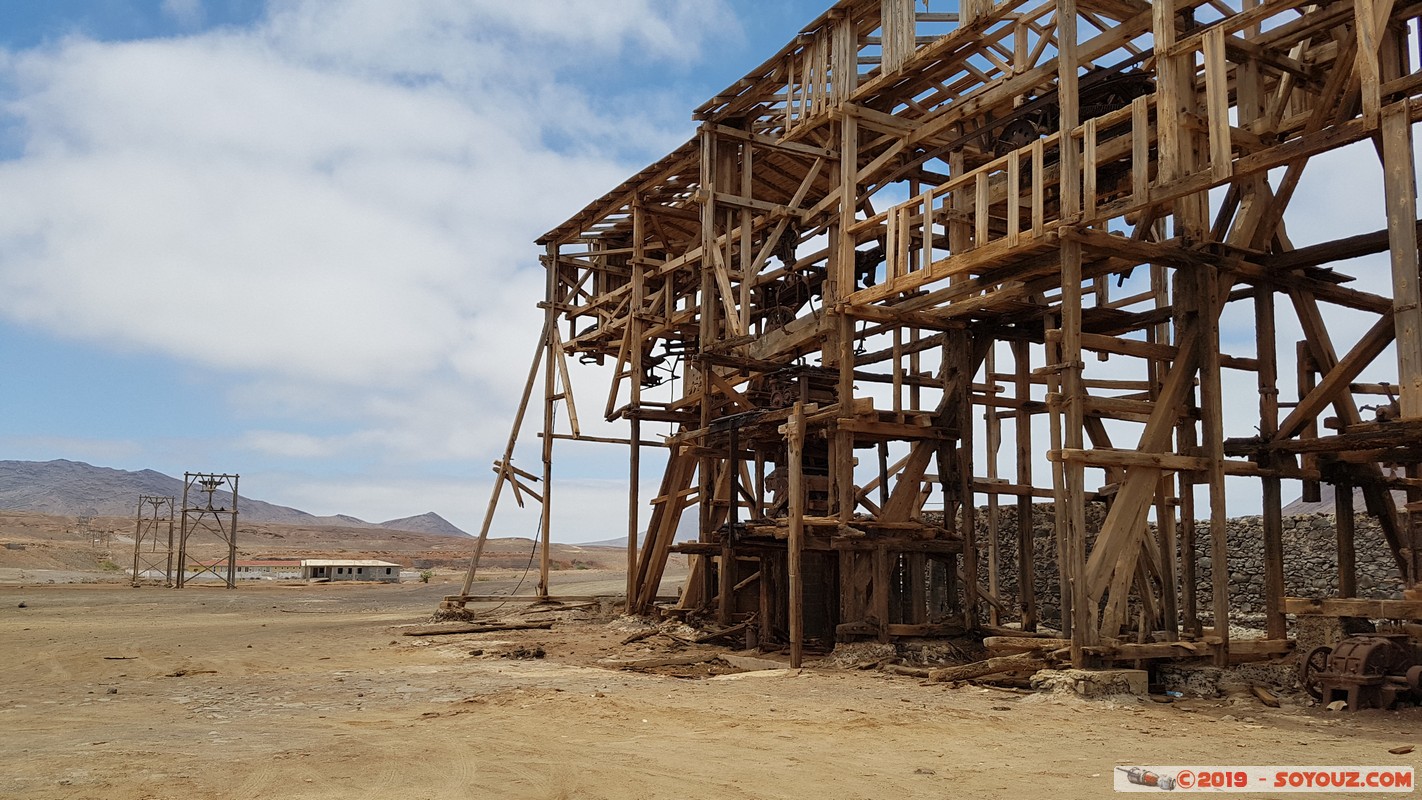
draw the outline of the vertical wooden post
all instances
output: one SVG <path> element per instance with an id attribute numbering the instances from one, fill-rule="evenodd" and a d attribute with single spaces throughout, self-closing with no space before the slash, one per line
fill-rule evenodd
<path id="1" fill-rule="evenodd" d="M 1320 371 L 1316 364 L 1307 340 L 1301 340 L 1296 343 L 1296 391 L 1299 398 L 1307 397 L 1316 385 L 1316 373 Z M 1302 483 L 1301 497 L 1304 502 L 1315 503 L 1321 501 L 1321 484 L 1316 480 L 1305 479 Z M 1298 437 L 1302 439 L 1317 439 L 1319 427 L 1317 417 L 1310 418 Z M 1305 453 L 1300 456 L 1300 466 L 1306 470 L 1313 470 L 1317 468 L 1317 457 L 1310 453 Z"/>
<path id="2" fill-rule="evenodd" d="M 1210 166 L 1213 179 L 1217 181 L 1227 180 L 1232 175 L 1232 153 L 1230 133 L 1229 102 L 1229 86 L 1223 28 L 1215 27 L 1205 34 L 1204 41 L 1204 51 L 1206 78 L 1206 105 L 1209 140 Z"/>
<path id="3" fill-rule="evenodd" d="M 1207 477 L 1209 489 L 1213 612 L 1215 635 L 1222 641 L 1215 658 L 1218 666 L 1227 666 L 1229 638 L 1229 613 L 1228 524 L 1223 466 L 1223 407 L 1220 368 L 1219 304 L 1218 274 L 1211 267 L 1197 269 L 1198 284 L 1196 299 L 1200 317 L 1196 330 L 1201 338 L 1199 347 L 1202 451 L 1208 462 Z"/>
<path id="4" fill-rule="evenodd" d="M 1384 179 L 1393 283 L 1393 299 L 1399 379 L 1401 386 L 1400 411 L 1404 419 L 1422 418 L 1422 290 L 1419 286 L 1418 245 L 1416 231 L 1416 192 L 1413 148 L 1409 104 L 1404 101 L 1389 106 L 1382 111 L 1382 144 Z"/>
<path id="5" fill-rule="evenodd" d="M 880 543 L 872 550 L 871 560 L 873 593 L 872 598 L 871 615 L 878 620 L 877 638 L 880 643 L 890 642 L 889 630 L 891 607 L 892 578 L 893 568 L 887 550 L 887 545 Z"/>
<path id="6" fill-rule="evenodd" d="M 1066 460 L 1056 459 L 1051 462 L 1053 489 L 1053 533 L 1057 552 L 1058 596 L 1060 614 L 1059 625 L 1063 633 L 1069 637 L 1073 628 L 1073 595 L 1069 578 L 1066 539 L 1065 482 Z M 1047 402 L 1049 417 L 1049 450 L 1059 452 L 1064 449 L 1063 399 L 1060 373 L 1053 371 L 1048 374 Z M 1062 363 L 1059 338 L 1048 337 L 1045 343 L 1045 359 L 1048 367 Z M 1044 326 L 1049 330 L 1055 325 L 1060 328 L 1060 315 L 1054 320 L 1049 312 L 1044 319 Z"/>
<path id="7" fill-rule="evenodd" d="M 545 327 L 547 352 L 544 357 L 544 410 L 542 452 L 542 500 L 540 510 L 540 576 L 538 591 L 539 597 L 548 598 L 551 563 L 549 548 L 551 517 L 551 486 L 556 383 L 557 375 L 557 333 L 556 328 L 559 244 L 549 244 L 547 248 L 548 262 L 545 312 L 547 316 Z"/>
<path id="8" fill-rule="evenodd" d="M 972 409 L 972 385 L 976 363 L 974 359 L 975 342 L 972 334 L 962 334 L 957 347 L 958 369 L 961 375 L 961 397 L 958 408 L 957 420 L 959 439 L 954 454 L 954 470 L 956 474 L 956 499 L 960 505 L 961 535 L 964 546 L 963 557 L 965 627 L 976 628 L 980 623 L 979 612 L 980 570 L 978 556 L 978 537 L 973 486 L 974 420 Z M 945 493 L 945 515 L 952 512 Z"/>
<path id="9" fill-rule="evenodd" d="M 644 267 L 646 231 L 646 212 L 639 195 L 633 198 L 632 209 L 633 232 L 631 268 L 632 294 L 630 305 L 632 312 L 627 320 L 629 345 L 631 350 L 631 399 L 628 413 L 630 421 L 627 566 L 626 592 L 629 612 L 635 590 L 635 576 L 638 559 L 639 518 L 640 500 L 641 398 L 643 363 L 643 326 L 641 317 L 645 310 L 645 272 Z"/>
<path id="10" fill-rule="evenodd" d="M 800 668 L 803 654 L 803 601 L 802 554 L 804 530 L 804 488 L 802 459 L 805 430 L 803 402 L 796 401 L 786 427 L 787 459 L 788 464 L 789 526 L 787 567 L 789 587 L 789 619 L 791 654 L 791 667 Z"/>
<path id="11" fill-rule="evenodd" d="M 1017 484 L 1029 488 L 1032 484 L 1032 460 L 1035 455 L 1032 446 L 1032 414 L 1025 404 L 1030 400 L 1031 382 L 1031 366 L 1029 345 L 1025 342 L 1013 341 L 1015 389 L 1015 398 L 1018 402 L 1015 418 Z M 1035 557 L 1033 515 L 1033 498 L 1029 493 L 1017 497 L 1018 589 L 1022 626 L 1025 631 L 1035 631 L 1037 626 L 1037 613 L 1035 579 Z"/>
<path id="12" fill-rule="evenodd" d="M 1346 480 L 1338 480 L 1334 486 L 1337 545 L 1338 589 L 1340 597 L 1355 597 L 1357 593 L 1356 563 L 1354 539 L 1355 530 L 1354 503 L 1354 488 L 1351 482 Z"/>
<path id="13" fill-rule="evenodd" d="M 987 494 L 988 588 L 993 600 L 989 607 L 989 623 L 995 626 L 1001 624 L 999 605 L 1001 601 L 1000 585 L 1000 517 L 998 493 L 994 490 Z M 1001 446 L 1001 423 L 995 400 L 996 345 L 989 345 L 985 362 L 986 379 L 989 402 L 986 406 L 986 470 L 989 484 L 995 484 L 998 478 L 998 464 Z M 970 404 L 972 395 L 970 390 L 967 395 Z M 969 494 L 969 504 L 973 502 Z"/>
<path id="14" fill-rule="evenodd" d="M 640 492 L 640 456 L 641 418 L 634 415 L 630 423 L 629 481 L 628 502 L 628 530 L 626 595 L 630 605 L 635 589 L 635 577 L 638 554 Z"/>
<path id="15" fill-rule="evenodd" d="M 1287 636 L 1287 623 L 1283 607 L 1284 595 L 1282 497 L 1281 480 L 1277 477 L 1264 477 L 1262 481 L 1262 514 L 1266 625 L 1269 638 L 1283 638 Z M 1256 285 L 1254 298 L 1260 423 L 1260 436 L 1267 441 L 1277 433 L 1279 412 L 1274 287 L 1273 283 L 1261 282 Z M 1260 466 L 1273 467 L 1277 464 L 1270 458 Z"/>
<path id="16" fill-rule="evenodd" d="M 1069 235 L 1060 241 L 1061 277 L 1060 359 L 1063 413 L 1059 416 L 1063 425 L 1062 444 L 1069 450 L 1084 449 L 1083 365 L 1081 345 L 1082 303 L 1082 251 L 1080 242 Z M 1097 637 L 1095 608 L 1089 599 L 1085 577 L 1085 469 L 1083 461 L 1072 459 L 1063 466 L 1063 490 L 1058 497 L 1058 515 L 1066 515 L 1062 556 L 1072 601 L 1071 652 L 1074 667 L 1086 667 L 1085 647 L 1094 644 Z M 1077 15 L 1076 0 L 1057 0 L 1058 53 L 1061 142 L 1060 196 L 1062 219 L 1069 224 L 1079 219 L 1082 209 L 1082 160 L 1074 134 L 1079 122 L 1078 95 Z"/>
<path id="17" fill-rule="evenodd" d="M 714 299 L 717 291 L 715 272 L 716 249 L 721 246 L 717 241 L 717 207 L 715 196 L 721 165 L 718 140 L 714 128 L 709 124 L 702 124 L 698 134 L 700 148 L 701 232 L 700 286 L 698 310 L 698 340 L 700 349 L 711 347 L 720 337 L 719 303 Z M 710 541 L 716 493 L 716 459 L 703 452 L 697 459 L 698 539 L 702 544 Z M 694 389 L 699 395 L 700 429 L 707 429 L 714 416 L 709 363 L 688 359 L 689 364 L 694 363 L 699 385 Z M 699 571 L 693 570 L 701 585 L 694 590 L 708 600 L 711 596 L 711 560 L 709 556 L 697 555 L 702 563 Z M 688 385 L 688 393 L 694 390 Z"/>
<path id="18" fill-rule="evenodd" d="M 1371 122 L 1377 122 L 1381 105 L 1381 81 L 1379 59 L 1380 36 L 1382 32 L 1375 11 L 1376 0 L 1354 0 L 1357 47 L 1355 58 L 1355 68 L 1359 76 L 1364 118 Z M 1389 7 L 1393 5 L 1390 1 L 1383 4 Z"/>
<path id="19" fill-rule="evenodd" d="M 1184 594 L 1182 613 L 1184 627 L 1191 635 L 1198 636 L 1202 631 L 1198 610 L 1199 591 L 1197 570 L 1198 564 L 1196 496 L 1195 484 L 1197 473 L 1183 471 L 1178 473 L 1180 514 L 1181 581 Z M 1185 335 L 1198 336 L 1198 325 L 1187 323 L 1186 312 L 1199 306 L 1195 298 L 1194 277 L 1182 270 L 1177 270 L 1174 275 L 1175 293 L 1175 328 L 1180 331 L 1174 344 L 1181 345 Z M 1181 452 L 1194 452 L 1199 442 L 1197 424 L 1193 418 L 1177 423 L 1177 446 Z"/>
<path id="20" fill-rule="evenodd" d="M 1156 521 L 1157 531 L 1157 545 L 1160 556 L 1161 609 L 1166 637 L 1170 642 L 1179 638 L 1179 613 L 1177 584 L 1178 566 L 1176 553 L 1177 549 L 1177 534 L 1173 504 L 1173 477 L 1168 473 L 1162 473 L 1157 483 Z"/>
<path id="21" fill-rule="evenodd" d="M 859 198 L 858 171 L 858 117 L 846 114 L 841 121 L 840 164 L 840 200 L 838 226 L 832 229 L 831 242 L 834 252 L 824 296 L 826 309 L 832 307 L 853 291 L 855 280 L 855 243 L 850 231 L 855 219 Z M 838 334 L 830 340 L 837 350 L 825 363 L 838 367 L 837 401 L 840 405 L 839 419 L 852 418 L 854 395 L 854 321 L 847 314 L 839 313 L 834 318 Z M 854 432 L 836 429 L 832 453 L 834 486 L 837 496 L 837 516 L 842 524 L 848 524 L 853 518 L 856 499 L 854 484 Z"/>

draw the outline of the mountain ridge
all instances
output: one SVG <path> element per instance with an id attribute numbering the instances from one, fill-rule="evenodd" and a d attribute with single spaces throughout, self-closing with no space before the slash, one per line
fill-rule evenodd
<path id="1" fill-rule="evenodd" d="M 66 516 L 136 516 L 139 495 L 172 496 L 181 504 L 184 481 L 150 469 L 134 471 L 103 467 L 66 459 L 43 461 L 0 460 L 0 508 Z M 239 520 L 326 527 L 373 528 L 450 536 L 469 536 L 433 511 L 417 515 L 373 523 L 348 515 L 317 516 L 291 507 L 270 503 L 239 493 Z"/>

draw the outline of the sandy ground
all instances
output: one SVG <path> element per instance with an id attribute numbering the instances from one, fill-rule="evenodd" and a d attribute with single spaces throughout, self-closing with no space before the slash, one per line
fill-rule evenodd
<path id="1" fill-rule="evenodd" d="M 1336 715 L 1290 703 L 1276 710 L 1242 698 L 1160 704 L 1087 702 L 971 686 L 930 685 L 880 672 L 830 669 L 770 670 L 699 679 L 611 670 L 597 660 L 653 653 L 649 643 L 619 644 L 638 624 L 630 620 L 568 619 L 589 613 L 529 614 L 514 605 L 493 612 L 498 618 L 560 618 L 554 629 L 441 637 L 405 637 L 402 627 L 423 622 L 450 584 L 160 589 L 58 584 L 0 589 L 0 798 L 313 798 L 886 798 L 1109 797 L 1113 765 L 1121 764 L 1419 764 L 1419 754 L 1389 755 L 1387 749 L 1422 740 L 1419 710 Z M 559 578 L 558 590 L 568 594 L 595 593 L 618 585 L 618 576 L 596 572 Z M 543 659 L 512 659 L 504 654 L 540 646 Z M 495 579 L 479 586 L 493 592 L 509 584 Z"/>

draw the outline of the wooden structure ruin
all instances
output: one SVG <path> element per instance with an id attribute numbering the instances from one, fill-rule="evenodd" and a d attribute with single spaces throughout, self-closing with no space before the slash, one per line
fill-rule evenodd
<path id="1" fill-rule="evenodd" d="M 496 469 L 503 483 L 542 502 L 545 543 L 554 440 L 581 438 L 568 375 L 570 357 L 605 366 L 605 417 L 627 423 L 630 458 L 628 608 L 649 610 L 670 552 L 690 553 L 693 567 L 679 607 L 714 614 L 724 624 L 752 620 L 762 642 L 788 643 L 796 662 L 805 643 L 945 634 L 996 621 L 1037 626 L 1032 503 L 1052 502 L 1062 628 L 1075 665 L 1187 654 L 1227 661 L 1285 650 L 1287 612 L 1353 613 L 1351 513 L 1339 528 L 1337 599 L 1286 599 L 1280 511 L 1283 485 L 1360 487 L 1384 531 L 1404 586 L 1422 575 L 1422 538 L 1394 491 L 1422 502 L 1422 319 L 1412 125 L 1422 114 L 1418 4 L 1388 0 L 961 0 L 956 10 L 925 12 L 915 0 L 840 0 L 772 58 L 695 110 L 697 135 L 543 236 L 547 316 L 519 421 L 543 374 L 542 495 L 512 462 L 514 438 Z M 1295 248 L 1283 221 L 1309 160 L 1357 142 L 1382 175 L 1386 213 L 1374 232 Z M 1226 477 L 1257 479 L 1263 500 L 1268 639 L 1229 641 Z M 1330 264 L 1389 252 L 1391 292 L 1362 291 Z M 667 447 L 667 466 L 649 511 L 639 508 L 638 465 L 646 447 Z M 1361 337 L 1341 337 L 1324 322 L 1335 307 L 1369 316 Z M 1215 566 L 1208 608 L 1196 607 L 1196 564 L 1207 555 Z M 1379 616 L 1422 617 L 1422 602 L 1366 601 Z M 1248 374 L 1258 393 L 1224 400 L 1223 372 Z M 1221 318 L 1252 321 L 1253 341 L 1221 338 Z M 700 540 L 675 545 L 678 521 L 694 507 Z M 1257 435 L 1226 439 L 1226 423 L 1244 416 Z M 1106 504 L 1099 532 L 1087 530 L 1086 507 Z M 1280 375 L 1280 353 L 1297 350 L 1297 375 Z M 1297 320 L 1303 341 L 1283 336 L 1285 314 Z M 643 428 L 671 422 L 675 433 L 655 440 Z M 1000 578 L 1014 572 L 1017 597 L 1002 596 Z M 554 429 L 561 403 L 572 433 Z M 670 400 L 652 388 L 674 378 Z"/>

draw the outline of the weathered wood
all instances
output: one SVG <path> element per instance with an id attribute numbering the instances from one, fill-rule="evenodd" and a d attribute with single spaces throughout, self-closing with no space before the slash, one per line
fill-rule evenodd
<path id="1" fill-rule="evenodd" d="M 1392 272 L 1399 381 L 1402 387 L 1401 410 L 1403 418 L 1422 418 L 1422 281 L 1419 277 L 1418 244 L 1416 226 L 1416 193 L 1411 125 L 1408 105 L 1406 101 L 1388 107 L 1382 115 L 1382 150 Z M 1360 43 L 1360 65 L 1364 62 Z"/>
<path id="2" fill-rule="evenodd" d="M 1356 559 L 1354 537 L 1354 488 L 1348 481 L 1338 481 L 1334 488 L 1337 553 L 1338 587 L 1339 596 L 1345 598 L 1355 597 L 1357 593 Z"/>
<path id="3" fill-rule="evenodd" d="M 999 653 L 1048 652 L 1070 646 L 1070 639 L 1033 637 L 999 636 L 990 636 L 983 639 L 983 646 L 988 650 Z"/>
<path id="4" fill-rule="evenodd" d="M 792 667 L 798 668 L 802 664 L 804 635 L 803 630 L 804 611 L 802 561 L 804 530 L 804 484 L 802 467 L 804 439 L 804 409 L 802 403 L 796 402 L 785 431 L 788 465 L 789 527 L 788 555 L 789 619 Z"/>
<path id="5" fill-rule="evenodd" d="M 461 626 L 453 628 L 429 629 L 418 629 L 401 631 L 403 636 L 419 637 L 472 634 L 492 632 L 549 629 L 556 623 L 552 621 L 539 621 L 537 622 L 519 622 L 476 624 Z"/>
<path id="6" fill-rule="evenodd" d="M 1282 608 L 1285 586 L 1281 480 L 1276 477 L 1264 477 L 1262 481 L 1262 501 L 1261 516 L 1266 625 L 1270 638 L 1284 638 L 1287 634 L 1287 623 Z M 1278 387 L 1274 287 L 1270 285 L 1256 286 L 1254 305 L 1259 369 L 1257 373 L 1261 438 L 1276 436 L 1278 427 Z M 1272 466 L 1275 459 L 1269 459 L 1265 464 Z"/>
<path id="7" fill-rule="evenodd" d="M 1350 598 L 1327 598 L 1323 599 L 1290 597 L 1285 599 L 1285 613 L 1297 615 L 1310 615 L 1330 617 L 1358 617 L 1372 619 L 1390 619 L 1422 621 L 1422 601 L 1402 600 L 1377 600 Z"/>
<path id="8" fill-rule="evenodd" d="M 935 682 L 967 681 L 1007 672 L 1019 672 L 1034 671 L 1047 667 L 1049 662 L 1036 652 L 990 658 L 985 660 L 964 665 L 930 670 L 926 677 Z"/>
<path id="9" fill-rule="evenodd" d="M 687 653 L 631 659 L 612 658 L 599 660 L 599 665 L 628 670 L 638 670 L 672 666 L 689 666 L 716 660 L 722 656 L 720 652 L 700 652 L 698 653 Z"/>
<path id="10" fill-rule="evenodd" d="M 628 520 L 630 608 L 649 611 L 684 508 L 695 505 L 698 542 L 677 547 L 692 563 L 679 608 L 716 613 L 726 625 L 757 609 L 759 639 L 837 634 L 841 637 L 935 635 L 927 619 L 952 619 L 959 628 L 1019 611 L 1024 629 L 1037 625 L 1032 498 L 1054 498 L 1062 615 L 1074 663 L 1190 654 L 1225 661 L 1249 657 L 1251 644 L 1227 642 L 1229 552 L 1224 549 L 1225 475 L 1261 481 L 1266 615 L 1272 640 L 1284 632 L 1281 499 L 1285 481 L 1347 478 L 1363 487 L 1399 563 L 1416 557 L 1393 516 L 1387 486 L 1415 487 L 1422 433 L 1422 329 L 1410 125 L 1421 116 L 1422 80 L 1407 55 L 1418 6 L 1383 0 L 1214 4 L 1195 22 L 1196 3 L 1051 0 L 1030 5 L 969 1 L 954 15 L 917 15 L 910 0 L 837 7 L 769 61 L 701 107 L 698 136 L 547 234 L 545 310 L 545 455 L 555 403 L 572 404 L 568 356 L 612 364 L 607 417 L 632 422 L 634 444 Z M 1381 145 L 1389 229 L 1294 250 L 1282 220 L 1311 157 L 1371 138 Z M 1135 608 L 1135 636 L 1198 634 L 1195 512 L 1209 521 L 1218 643 L 1110 649 Z M 1304 333 L 1299 401 L 1279 414 L 1277 339 L 1273 302 L 1289 293 Z M 676 423 L 663 480 L 648 515 L 636 511 L 642 422 Z M 1392 253 L 1393 290 L 1376 293 L 1351 288 L 1332 262 L 1386 249 Z M 1357 396 L 1393 394 L 1382 353 L 1397 340 L 1402 419 L 1363 429 Z M 1333 348 L 1321 303 L 1378 315 L 1376 324 L 1340 359 Z M 1224 426 L 1247 431 L 1254 406 L 1228 394 L 1223 369 L 1256 373 L 1259 437 L 1223 443 Z M 1104 65 L 1131 63 L 1143 89 L 1102 103 L 1094 93 Z M 1018 597 L 1001 598 L 1005 508 L 1015 496 Z M 1239 320 L 1238 302 L 1254 303 L 1253 346 L 1219 334 L 1220 319 Z M 1087 553 L 1086 502 L 1109 500 L 1104 528 Z M 519 500 L 547 501 L 547 489 L 498 466 Z M 783 424 L 804 403 L 796 478 Z M 987 564 L 977 564 L 976 513 L 987 497 Z M 1041 130 L 1023 130 L 1050 91 L 1055 119 Z M 668 399 L 644 391 L 680 362 Z M 1014 348 L 1011 366 L 980 360 L 1006 340 Z M 1413 479 L 1386 478 L 1380 465 L 1405 465 Z M 1050 449 L 1051 481 L 1031 469 Z M 975 437 L 985 435 L 986 467 L 975 463 Z M 1149 292 L 1130 279 L 1136 268 L 1150 270 Z M 1052 440 L 1044 449 L 1031 429 L 1045 422 Z M 925 503 L 944 509 L 941 523 L 924 519 Z M 919 26 L 930 17 L 952 23 L 929 34 Z M 865 386 L 892 399 L 875 411 Z M 1100 378 L 1083 354 L 1112 363 Z M 720 592 L 710 592 L 714 558 L 721 564 Z M 1152 507 L 1158 533 L 1145 534 Z"/>
<path id="11" fill-rule="evenodd" d="M 545 327 L 540 334 L 520 402 L 502 458 L 497 462 L 504 478 L 512 468 L 512 460 L 518 437 L 532 394 L 545 348 L 551 317 L 545 317 Z M 486 506 L 485 513 L 477 539 L 475 549 L 466 572 L 461 595 L 468 595 L 472 590 L 472 586 L 492 524 L 504 482 L 501 478 L 494 483 L 491 496 Z"/>

